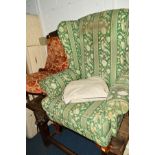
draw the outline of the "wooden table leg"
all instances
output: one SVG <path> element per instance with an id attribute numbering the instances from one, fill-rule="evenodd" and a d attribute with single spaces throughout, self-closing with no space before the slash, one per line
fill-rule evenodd
<path id="1" fill-rule="evenodd" d="M 49 141 L 50 133 L 49 128 L 47 123 L 49 122 L 43 122 L 45 123 L 40 122 L 42 123 L 38 123 L 37 125 L 40 131 L 41 136 L 43 141 L 45 145 L 46 146 L 48 146 L 52 143 Z"/>
<path id="2" fill-rule="evenodd" d="M 70 149 L 53 138 L 53 137 L 50 133 L 48 125 L 49 118 L 48 117 L 46 114 L 46 113 L 42 108 L 41 103 L 42 99 L 46 96 L 41 95 L 39 96 L 38 97 L 33 99 L 32 101 L 28 100 L 27 101 L 26 107 L 33 111 L 36 119 L 36 124 L 39 129 L 43 142 L 45 145 L 46 146 L 50 146 L 48 145 L 53 144 L 59 148 L 67 154 L 70 155 L 78 155 L 75 152 Z M 56 133 L 60 133 L 61 131 L 61 126 L 56 123 L 54 123 L 54 128 L 55 126 L 56 131 L 53 135 Z"/>

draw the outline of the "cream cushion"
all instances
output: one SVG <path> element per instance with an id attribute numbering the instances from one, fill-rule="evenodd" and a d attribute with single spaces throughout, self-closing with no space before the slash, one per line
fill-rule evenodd
<path id="1" fill-rule="evenodd" d="M 65 88 L 64 91 L 63 98 L 62 96 L 63 101 L 67 104 L 70 103 L 74 103 L 90 101 L 105 100 L 107 97 L 109 90 L 107 85 L 105 81 L 99 77 L 91 77 L 87 79 L 78 80 L 70 82 Z"/>

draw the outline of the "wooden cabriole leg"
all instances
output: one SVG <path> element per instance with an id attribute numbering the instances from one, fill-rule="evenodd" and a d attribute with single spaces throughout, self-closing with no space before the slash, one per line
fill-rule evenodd
<path id="1" fill-rule="evenodd" d="M 55 122 L 53 122 L 53 125 L 55 129 L 56 134 L 60 134 L 62 131 L 62 126 Z"/>
<path id="2" fill-rule="evenodd" d="M 101 146 L 100 147 L 101 152 L 102 150 L 102 155 L 107 155 L 109 153 L 111 146 L 109 145 L 105 147 Z"/>
<path id="3" fill-rule="evenodd" d="M 103 155 L 105 155 L 109 153 L 111 146 L 112 145 L 105 146 L 101 146 L 97 144 L 96 144 L 99 149 L 101 150 L 102 154 Z"/>
<path id="4" fill-rule="evenodd" d="M 46 147 L 47 146 L 48 146 L 52 143 L 49 141 L 50 133 L 48 125 L 48 122 L 41 122 L 37 124 L 38 128 L 39 128 L 42 139 Z"/>

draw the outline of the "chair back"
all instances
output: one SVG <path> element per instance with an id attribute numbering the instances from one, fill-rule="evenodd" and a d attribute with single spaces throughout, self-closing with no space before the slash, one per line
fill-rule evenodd
<path id="1" fill-rule="evenodd" d="M 129 13 L 129 9 L 117 9 L 113 10 L 104 11 L 88 15 L 77 20 L 67 21 L 63 21 L 59 24 L 58 29 L 58 34 L 61 41 L 66 51 L 69 63 L 69 68 L 75 69 L 79 69 L 81 73 L 81 78 L 85 78 L 93 76 L 99 76 L 104 78 L 109 86 L 115 84 L 124 75 L 128 77 L 128 50 L 129 52 L 128 43 L 128 37 L 129 17 L 128 19 Z"/>

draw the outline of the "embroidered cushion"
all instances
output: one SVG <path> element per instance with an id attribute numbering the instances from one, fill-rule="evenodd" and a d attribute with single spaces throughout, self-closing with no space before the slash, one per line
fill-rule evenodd
<path id="1" fill-rule="evenodd" d="M 66 104 L 71 103 L 85 102 L 90 101 L 105 100 L 109 92 L 108 87 L 105 81 L 99 77 L 91 77 L 87 79 L 78 80 L 70 82 L 65 88 L 64 90 L 63 99 Z"/>

